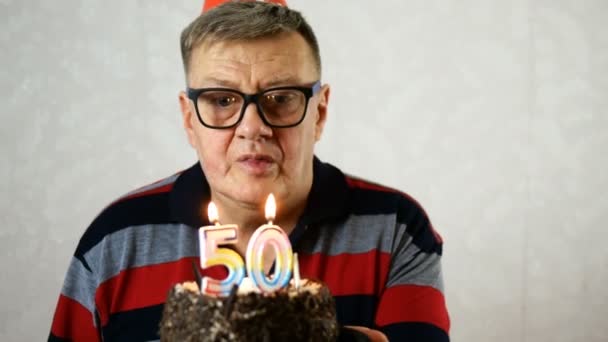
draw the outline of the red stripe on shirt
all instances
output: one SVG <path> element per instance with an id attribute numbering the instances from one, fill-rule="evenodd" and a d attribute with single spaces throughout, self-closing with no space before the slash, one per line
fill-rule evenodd
<path id="1" fill-rule="evenodd" d="M 135 190 L 132 194 L 118 199 L 114 203 L 130 199 L 150 195 L 169 192 L 171 191 L 174 184 L 174 182 L 159 187 L 153 188 L 139 193 L 140 190 L 158 183 L 165 181 L 168 178 L 164 178 L 139 188 Z M 170 178 L 178 174 L 182 174 L 184 170 L 182 170 L 169 177 Z"/>
<path id="2" fill-rule="evenodd" d="M 93 314 L 77 301 L 63 295 L 60 295 L 54 316 L 51 329 L 51 333 L 58 338 L 65 339 L 72 341 L 99 341 L 99 337 L 98 332 L 94 324 Z"/>
<path id="3" fill-rule="evenodd" d="M 349 187 L 370 190 L 381 191 L 383 192 L 402 193 L 397 190 L 387 187 L 382 186 L 374 183 L 351 177 L 352 176 L 347 176 L 346 181 Z"/>
<path id="4" fill-rule="evenodd" d="M 151 195 L 162 193 L 170 192 L 172 190 L 173 184 L 174 183 L 170 183 L 156 188 L 151 189 L 141 192 L 132 194 L 121 199 L 119 200 L 121 201 Z"/>
<path id="5" fill-rule="evenodd" d="M 408 285 L 399 285 L 387 288 L 380 300 L 376 317 L 376 324 L 380 327 L 395 323 L 406 322 L 419 322 L 432 324 L 449 333 L 450 323 L 443 294 L 438 290 L 430 286 Z"/>
<path id="6" fill-rule="evenodd" d="M 361 294 L 366 295 L 378 295 L 383 289 L 387 279 L 390 261 L 390 254 L 375 249 L 368 252 L 352 254 L 348 253 L 340 254 L 331 256 L 319 253 L 311 254 L 303 254 L 299 256 L 301 276 L 305 278 L 321 279 L 327 284 L 334 296 L 353 295 Z M 357 264 L 360 267 L 352 267 Z"/>
<path id="7" fill-rule="evenodd" d="M 192 266 L 193 261 L 199 266 L 199 257 L 190 257 L 171 262 L 151 265 L 125 270 L 101 284 L 97 289 L 95 297 L 102 325 L 107 323 L 110 315 L 115 313 L 164 303 L 169 290 L 176 284 L 186 281 L 194 281 Z M 227 271 L 222 265 L 206 269 L 201 272 L 203 276 L 208 276 L 219 279 L 227 277 Z"/>

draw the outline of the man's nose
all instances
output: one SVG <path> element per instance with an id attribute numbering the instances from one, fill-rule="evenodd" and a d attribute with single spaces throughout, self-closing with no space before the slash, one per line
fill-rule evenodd
<path id="1" fill-rule="evenodd" d="M 241 138 L 255 140 L 261 138 L 267 138 L 272 136 L 272 128 L 266 125 L 262 119 L 261 114 L 258 109 L 255 103 L 249 103 L 245 109 L 242 119 L 237 126 L 236 131 L 237 136 Z"/>

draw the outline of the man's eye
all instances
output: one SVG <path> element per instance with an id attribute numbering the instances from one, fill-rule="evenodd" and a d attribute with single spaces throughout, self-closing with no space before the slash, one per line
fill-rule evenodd
<path id="1" fill-rule="evenodd" d="M 267 95 L 266 98 L 268 102 L 271 102 L 277 104 L 285 104 L 291 101 L 292 100 L 292 96 L 286 95 L 282 95 L 275 94 L 271 95 Z"/>
<path id="2" fill-rule="evenodd" d="M 218 106 L 225 107 L 229 106 L 235 103 L 236 102 L 236 98 L 232 96 L 225 96 L 223 97 L 219 97 L 215 99 L 215 102 Z"/>

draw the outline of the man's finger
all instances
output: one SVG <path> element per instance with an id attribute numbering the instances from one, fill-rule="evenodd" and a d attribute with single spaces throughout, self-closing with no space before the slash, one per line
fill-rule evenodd
<path id="1" fill-rule="evenodd" d="M 377 330 L 370 329 L 366 327 L 358 326 L 345 326 L 345 328 L 347 328 L 355 330 L 364 334 L 369 337 L 372 342 L 388 342 L 388 338 L 381 332 Z"/>

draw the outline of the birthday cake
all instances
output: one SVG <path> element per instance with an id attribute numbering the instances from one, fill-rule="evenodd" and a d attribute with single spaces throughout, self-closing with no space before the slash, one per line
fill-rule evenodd
<path id="1" fill-rule="evenodd" d="M 271 293 L 261 293 L 245 281 L 227 297 L 219 297 L 202 294 L 194 281 L 175 285 L 170 291 L 165 305 L 160 326 L 160 334 L 162 342 L 214 341 L 336 341 L 338 334 L 334 301 L 328 288 L 320 282 L 304 279 L 297 288 L 292 280 L 288 286 Z"/>

